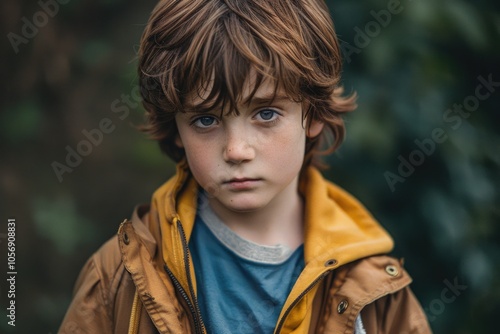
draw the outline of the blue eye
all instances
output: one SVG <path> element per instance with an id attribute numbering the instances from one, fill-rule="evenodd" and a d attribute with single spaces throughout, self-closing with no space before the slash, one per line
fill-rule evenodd
<path id="1" fill-rule="evenodd" d="M 276 111 L 268 109 L 266 109 L 261 111 L 260 110 L 259 114 L 262 119 L 266 121 L 269 121 L 273 119 L 277 113 L 276 112 Z"/>
<path id="2" fill-rule="evenodd" d="M 214 117 L 208 116 L 203 116 L 198 118 L 192 123 L 195 125 L 195 126 L 203 128 L 213 126 L 216 121 Z"/>

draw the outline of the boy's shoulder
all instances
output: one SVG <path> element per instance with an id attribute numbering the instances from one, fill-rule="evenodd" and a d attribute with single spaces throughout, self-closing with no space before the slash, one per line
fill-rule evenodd
<path id="1" fill-rule="evenodd" d="M 382 254 L 365 257 L 339 268 L 338 276 L 344 281 L 339 291 L 342 296 L 357 296 L 353 299 L 375 299 L 385 294 L 397 291 L 409 285 L 412 281 L 410 276 L 403 267 L 403 260 L 389 255 Z"/>
<path id="2" fill-rule="evenodd" d="M 357 315 L 361 314 L 364 329 L 369 333 L 380 331 L 380 328 L 393 328 L 399 333 L 431 333 L 424 311 L 410 289 L 412 279 L 403 267 L 403 261 L 387 255 L 372 255 L 347 264 L 338 268 L 334 274 L 330 276 L 323 294 L 331 294 L 330 304 L 335 313 L 335 316 L 327 318 L 324 327 L 333 329 L 342 330 L 356 319 Z"/>
<path id="3" fill-rule="evenodd" d="M 117 233 L 105 242 L 87 261 L 83 267 L 74 286 L 73 299 L 61 326 L 60 333 L 73 332 L 75 328 L 84 328 L 89 332 L 104 332 L 122 333 L 127 331 L 136 287 L 132 276 L 133 268 L 127 268 L 127 256 L 131 256 L 129 251 L 125 252 L 124 246 L 131 245 L 132 238 L 141 239 L 140 245 L 145 245 L 143 238 L 138 236 L 143 233 L 147 233 L 147 227 L 138 217 L 139 212 L 149 212 L 149 206 L 137 207 L 131 220 L 124 220 L 120 225 Z"/>

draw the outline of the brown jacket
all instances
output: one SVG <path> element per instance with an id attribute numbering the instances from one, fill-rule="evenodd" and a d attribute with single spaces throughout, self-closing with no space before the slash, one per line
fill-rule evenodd
<path id="1" fill-rule="evenodd" d="M 311 168 L 301 186 L 301 192 L 305 199 L 305 234 L 304 253 L 306 265 L 291 292 L 281 312 L 275 331 L 282 334 L 317 333 L 327 334 L 353 333 L 355 320 L 360 313 L 367 334 L 384 333 L 398 334 L 431 332 L 425 315 L 409 287 L 411 279 L 396 259 L 383 255 L 392 249 L 392 240 L 358 202 L 342 190 L 322 178 L 319 172 Z M 131 220 L 122 223 L 117 234 L 89 259 L 77 280 L 74 297 L 58 333 L 204 333 L 205 329 L 196 303 L 196 284 L 194 270 L 187 246 L 194 222 L 198 186 L 189 174 L 186 164 L 179 164 L 177 174 L 156 192 L 151 206 L 141 206 L 136 209 Z"/>

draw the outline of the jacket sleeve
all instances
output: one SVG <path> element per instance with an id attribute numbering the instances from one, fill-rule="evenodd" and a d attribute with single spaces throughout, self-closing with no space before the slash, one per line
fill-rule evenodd
<path id="1" fill-rule="evenodd" d="M 425 334 L 432 333 L 427 318 L 418 301 L 408 286 L 398 291 L 387 295 L 366 306 L 361 312 L 361 316 L 366 333 L 395 334 Z"/>
<path id="2" fill-rule="evenodd" d="M 112 333 L 112 322 L 109 309 L 110 301 L 106 292 L 108 290 L 105 286 L 105 282 L 102 278 L 95 262 L 95 254 L 87 262 L 80 273 L 75 286 L 73 299 L 58 331 L 59 334 L 108 333 Z"/>

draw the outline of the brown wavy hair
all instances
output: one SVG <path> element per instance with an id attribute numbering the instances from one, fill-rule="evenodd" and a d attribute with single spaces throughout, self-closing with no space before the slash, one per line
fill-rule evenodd
<path id="1" fill-rule="evenodd" d="M 139 54 L 139 83 L 147 120 L 142 129 L 159 142 L 161 150 L 175 161 L 181 160 L 185 155 L 184 150 L 176 146 L 174 141 L 178 133 L 174 117 L 177 112 L 194 111 L 206 112 L 215 108 L 237 113 L 244 85 L 252 71 L 256 74 L 252 93 L 248 97 L 249 101 L 263 80 L 272 79 L 275 84 L 275 94 L 278 88 L 294 101 L 302 102 L 305 109 L 303 116 L 307 121 L 306 128 L 313 119 L 324 123 L 323 131 L 318 137 L 307 138 L 304 166 L 309 165 L 318 152 L 325 154 L 335 151 L 343 141 L 345 130 L 342 114 L 355 109 L 355 93 L 345 97 L 340 83 L 341 65 L 341 51 L 327 7 L 323 0 L 188 0 L 160 0 L 152 13 L 141 39 Z M 188 97 L 203 90 L 206 98 L 194 106 Z M 319 161 L 314 158 L 314 164 L 318 165 Z"/>

